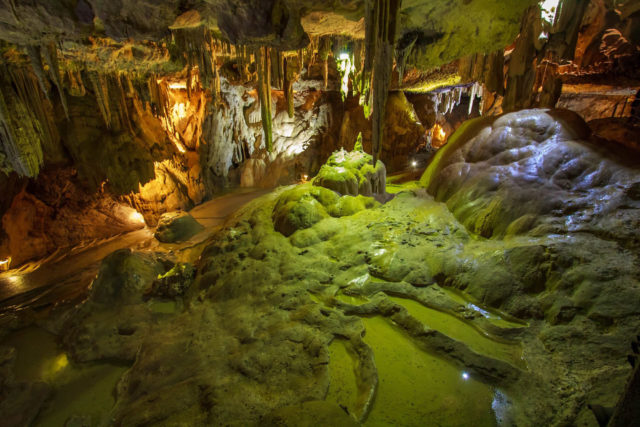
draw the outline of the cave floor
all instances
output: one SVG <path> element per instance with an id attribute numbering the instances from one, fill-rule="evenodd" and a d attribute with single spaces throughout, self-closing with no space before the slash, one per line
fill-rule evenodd
<path id="1" fill-rule="evenodd" d="M 90 242 L 71 248 L 63 248 L 45 259 L 29 263 L 17 269 L 0 273 L 0 317 L 8 312 L 29 308 L 35 309 L 57 303 L 78 301 L 85 297 L 89 285 L 97 273 L 100 263 L 105 256 L 119 249 L 128 248 L 136 250 L 174 252 L 182 261 L 194 261 L 213 234 L 222 226 L 227 218 L 242 206 L 255 198 L 266 194 L 269 190 L 240 188 L 199 205 L 190 211 L 191 215 L 206 228 L 202 232 L 186 241 L 175 244 L 163 244 L 154 239 L 153 230 L 148 227 L 99 241 Z"/>
<path id="2" fill-rule="evenodd" d="M 205 232 L 182 244 L 162 246 L 140 236 L 137 247 L 144 255 L 134 254 L 114 270 L 115 277 L 155 277 L 151 252 L 170 252 L 180 262 L 198 262 L 197 278 L 184 298 L 115 299 L 104 302 L 92 296 L 73 310 L 56 312 L 32 326 L 11 332 L 2 343 L 16 348 L 15 379 L 22 382 L 43 381 L 52 388 L 48 399 L 26 405 L 35 412 L 33 425 L 58 425 L 70 420 L 91 425 L 367 425 L 375 426 L 464 425 L 522 425 L 537 416 L 545 426 L 565 423 L 596 425 L 584 402 L 595 397 L 608 404 L 614 403 L 627 374 L 623 361 L 612 363 L 604 350 L 627 335 L 633 326 L 596 332 L 585 328 L 583 318 L 556 325 L 541 318 L 519 319 L 482 302 L 504 289 L 473 288 L 485 276 L 494 277 L 503 264 L 505 253 L 534 252 L 542 247 L 568 254 L 573 251 L 609 252 L 609 244 L 580 236 L 524 236 L 507 239 L 486 239 L 470 234 L 442 203 L 435 202 L 415 181 L 387 186 L 396 196 L 388 203 L 341 218 L 328 218 L 286 237 L 274 230 L 272 215 L 277 199 L 290 188 L 230 195 L 192 210 L 192 214 L 207 227 Z M 441 276 L 471 279 L 466 290 L 447 285 Z M 77 262 L 74 271 L 92 268 L 91 277 L 97 272 L 97 264 Z M 113 249 L 132 246 L 126 235 L 115 239 Z M 591 262 L 610 263 L 605 257 L 596 257 Z M 106 285 L 99 275 L 93 287 Z M 50 297 L 43 293 L 36 305 Z M 526 305 L 535 301 L 522 297 Z M 592 332 L 593 339 L 581 339 Z"/>

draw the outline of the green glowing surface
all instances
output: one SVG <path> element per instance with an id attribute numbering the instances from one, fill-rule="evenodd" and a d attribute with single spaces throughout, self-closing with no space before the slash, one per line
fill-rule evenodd
<path id="1" fill-rule="evenodd" d="M 63 426 L 72 415 L 91 417 L 91 425 L 99 425 L 108 421 L 109 413 L 115 403 L 114 392 L 116 384 L 128 367 L 110 363 L 88 364 L 75 364 L 70 361 L 65 353 L 59 350 L 55 342 L 55 336 L 39 328 L 30 327 L 11 334 L 3 343 L 15 347 L 17 352 L 14 372 L 17 381 L 45 381 L 53 387 L 53 397 L 43 408 L 35 421 L 34 426 Z"/>
<path id="2" fill-rule="evenodd" d="M 461 81 L 461 77 L 456 74 L 451 75 L 447 75 L 447 76 L 432 80 L 428 80 L 403 88 L 403 90 L 407 92 L 418 93 L 426 93 L 431 92 L 439 88 L 453 86 L 458 85 Z"/>
<path id="3" fill-rule="evenodd" d="M 337 403 L 339 405 L 346 408 L 352 413 L 357 400 L 357 384 L 356 375 L 354 371 L 354 360 L 348 349 L 348 344 L 343 339 L 335 339 L 329 347 L 330 360 L 329 369 L 330 384 L 326 400 Z"/>
<path id="4" fill-rule="evenodd" d="M 479 307 L 477 302 L 459 292 L 443 287 L 440 289 L 451 299 L 476 311 L 478 311 L 494 325 L 503 328 L 520 328 L 528 325 L 527 323 L 518 321 L 505 314 L 493 309 L 489 309 L 485 307 Z"/>
<path id="5" fill-rule="evenodd" d="M 522 365 L 522 352 L 519 345 L 509 344 L 498 342 L 484 335 L 474 327 L 463 321 L 451 315 L 432 309 L 426 307 L 415 301 L 407 299 L 395 297 L 390 297 L 391 300 L 405 307 L 411 315 L 420 321 L 428 327 L 436 330 L 458 341 L 463 342 L 473 350 L 478 353 L 509 362 L 516 365 Z"/>
<path id="6" fill-rule="evenodd" d="M 363 318 L 367 332 L 364 340 L 373 348 L 379 375 L 379 388 L 373 408 L 365 424 L 369 426 L 421 426 L 430 425 L 465 426 L 472 420 L 474 426 L 496 426 L 496 417 L 492 409 L 494 391 L 489 387 L 470 378 L 464 380 L 463 372 L 438 358 L 425 353 L 382 317 Z"/>

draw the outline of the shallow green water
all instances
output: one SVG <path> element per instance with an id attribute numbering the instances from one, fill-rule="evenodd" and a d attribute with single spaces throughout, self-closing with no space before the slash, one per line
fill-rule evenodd
<path id="1" fill-rule="evenodd" d="M 454 291 L 444 287 L 439 288 L 450 298 L 459 304 L 464 305 L 468 308 L 478 312 L 496 326 L 503 328 L 521 328 L 527 326 L 526 322 L 517 321 L 517 319 L 513 319 L 509 316 L 496 310 L 486 308 L 478 305 L 470 298 L 460 292 Z"/>
<path id="2" fill-rule="evenodd" d="M 346 342 L 342 339 L 335 339 L 329 347 L 330 360 L 329 367 L 330 385 L 326 399 L 328 401 L 334 402 L 353 413 L 357 398 L 357 382 L 354 367 L 354 359 L 350 353 Z"/>
<path id="3" fill-rule="evenodd" d="M 114 390 L 119 379 L 129 367 L 110 363 L 98 363 L 74 364 L 68 358 L 66 354 L 58 349 L 55 340 L 55 336 L 37 327 L 29 327 L 11 334 L 2 343 L 16 348 L 15 375 L 17 381 L 45 381 L 53 387 L 53 398 L 44 406 L 34 423 L 35 426 L 63 426 L 70 417 L 74 415 L 91 418 L 91 425 L 108 424 L 108 416 L 115 402 Z"/>
<path id="4" fill-rule="evenodd" d="M 379 376 L 379 388 L 373 408 L 365 424 L 369 426 L 491 426 L 496 425 L 496 417 L 492 408 L 495 392 L 492 388 L 469 377 L 463 372 L 444 361 L 421 350 L 407 337 L 382 317 L 363 318 L 367 332 L 364 339 L 373 349 Z"/>
<path id="5" fill-rule="evenodd" d="M 388 297 L 393 301 L 405 307 L 411 315 L 430 328 L 435 329 L 453 339 L 463 342 L 473 350 L 478 353 L 509 362 L 518 366 L 523 365 L 521 346 L 514 344 L 508 344 L 496 341 L 484 335 L 472 326 L 461 320 L 448 314 L 432 309 L 428 308 L 413 300 L 396 297 Z"/>

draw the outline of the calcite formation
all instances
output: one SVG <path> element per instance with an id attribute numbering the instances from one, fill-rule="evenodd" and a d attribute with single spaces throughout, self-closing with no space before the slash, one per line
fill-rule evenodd
<path id="1" fill-rule="evenodd" d="M 293 189 L 285 188 L 252 203 L 231 220 L 199 258 L 196 279 L 183 292 L 171 294 L 186 308 L 158 316 L 147 292 L 172 263 L 129 252 L 116 253 L 104 263 L 89 300 L 74 313 L 64 331 L 64 342 L 77 360 L 91 361 L 115 357 L 136 362 L 119 383 L 113 417 L 117 422 L 130 423 L 185 421 L 197 424 L 236 422 L 258 423 L 283 417 L 301 404 L 325 399 L 328 387 L 328 346 L 340 336 L 352 352 L 358 392 L 356 400 L 346 408 L 354 420 L 365 421 L 371 410 L 379 383 L 374 351 L 361 339 L 365 330 L 360 317 L 377 315 L 390 320 L 413 341 L 482 381 L 505 390 L 513 404 L 507 415 L 518 425 L 534 418 L 545 424 L 569 423 L 589 415 L 584 400 L 613 405 L 626 380 L 626 340 L 636 332 L 637 304 L 637 190 L 623 183 L 637 181 L 638 169 L 587 142 L 583 124 L 574 115 L 555 111 L 531 110 L 478 121 L 460 133 L 470 137 L 452 141 L 425 176 L 422 184 L 447 204 L 438 202 L 420 186 L 393 186 L 397 196 L 383 205 L 373 203 L 346 216 L 325 215 L 281 234 L 280 212 L 294 202 L 329 207 L 344 199 L 331 190 L 306 184 Z M 416 318 L 397 297 L 410 299 L 463 320 L 499 342 L 519 343 L 524 351 L 526 366 L 435 331 Z M 570 221 L 557 222 L 553 196 L 544 201 L 539 192 L 551 189 L 572 194 Z M 511 202 L 535 211 L 541 223 L 520 220 L 501 208 Z M 486 208 L 474 210 L 471 217 L 452 196 L 461 192 L 470 204 L 480 204 L 473 194 L 483 194 Z M 495 322 L 486 314 L 488 308 L 502 309 L 511 323 Z M 475 298 L 473 305 L 462 302 L 445 289 L 455 289 Z M 310 404 L 319 405 L 326 416 L 333 413 L 333 403 Z M 505 174 L 503 189 L 490 178 L 497 173 Z M 526 205 L 519 198 L 522 191 L 538 203 Z M 565 164 L 567 149 L 581 154 Z M 625 207 L 607 216 L 608 209 L 621 202 Z M 513 138 L 501 132 L 506 125 L 515 130 Z M 603 232 L 602 222 L 615 223 Z M 476 168 L 482 162 L 490 162 L 489 168 Z M 482 192 L 472 189 L 493 183 Z M 552 138 L 558 146 L 545 146 Z"/>

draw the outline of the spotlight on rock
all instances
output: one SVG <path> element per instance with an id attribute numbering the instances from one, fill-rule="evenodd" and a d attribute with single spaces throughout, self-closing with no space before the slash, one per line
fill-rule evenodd
<path id="1" fill-rule="evenodd" d="M 0 260 L 0 271 L 7 271 L 10 269 L 11 261 L 11 257 L 8 257 L 8 258 Z"/>
<path id="2" fill-rule="evenodd" d="M 136 223 L 145 224 L 145 220 L 142 214 L 136 211 L 133 211 L 129 216 L 130 221 Z"/>

